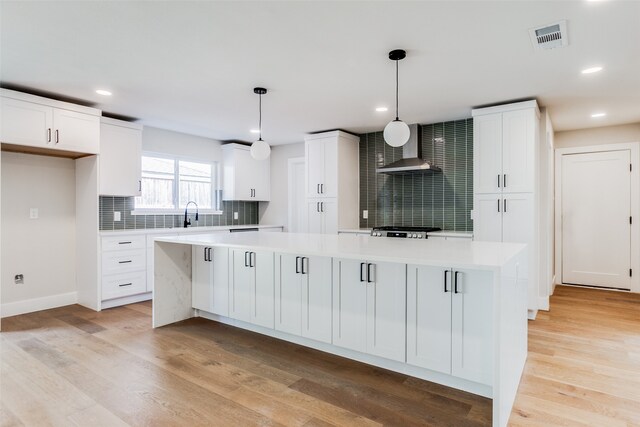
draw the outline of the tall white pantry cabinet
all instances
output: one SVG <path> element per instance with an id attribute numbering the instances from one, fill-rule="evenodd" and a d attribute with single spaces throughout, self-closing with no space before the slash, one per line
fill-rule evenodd
<path id="1" fill-rule="evenodd" d="M 538 234 L 537 230 L 538 180 L 538 149 L 540 112 L 536 100 L 527 101 L 472 110 L 474 129 L 474 239 L 480 241 L 488 241 L 526 243 L 528 247 L 528 303 L 529 317 L 534 318 L 538 308 Z"/>
<path id="2" fill-rule="evenodd" d="M 305 151 L 306 171 L 305 175 L 306 211 L 305 221 L 307 233 L 336 234 L 338 229 L 359 228 L 359 173 L 358 169 L 359 137 L 342 131 L 332 131 L 308 135 L 305 139 Z"/>

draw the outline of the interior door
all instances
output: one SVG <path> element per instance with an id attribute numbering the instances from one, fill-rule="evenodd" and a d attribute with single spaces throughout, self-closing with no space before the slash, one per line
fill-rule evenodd
<path id="1" fill-rule="evenodd" d="M 498 180 L 502 173 L 502 114 L 499 113 L 479 116 L 474 118 L 474 154 L 475 158 L 474 177 L 474 183 L 477 183 L 477 188 L 474 189 L 476 193 L 495 193 L 501 191 L 501 182 L 499 186 Z"/>
<path id="2" fill-rule="evenodd" d="M 364 263 L 359 260 L 353 260 L 333 258 L 333 344 L 339 346 L 362 352 L 366 352 L 367 346 L 366 334 L 367 292 L 366 273 L 362 267 Z"/>
<path id="3" fill-rule="evenodd" d="M 631 264 L 630 239 L 631 191 L 630 150 L 590 153 L 571 154 L 562 156 L 562 283 L 630 289 L 630 268 Z"/>
<path id="4" fill-rule="evenodd" d="M 285 332 L 297 335 L 301 335 L 302 319 L 302 282 L 301 259 L 303 257 L 287 254 L 276 254 L 276 261 L 275 308 L 275 329 Z"/>

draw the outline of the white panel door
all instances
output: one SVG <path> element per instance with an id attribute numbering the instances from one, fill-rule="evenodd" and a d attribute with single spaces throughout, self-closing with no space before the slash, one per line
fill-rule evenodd
<path id="1" fill-rule="evenodd" d="M 367 311 L 367 300 L 366 263 L 358 260 L 352 260 L 333 258 L 333 344 L 342 347 L 362 352 L 367 351 L 367 341 L 366 337 L 367 327 L 366 323 Z"/>
<path id="2" fill-rule="evenodd" d="M 481 193 L 495 193 L 501 191 L 502 169 L 502 113 L 493 114 L 474 117 L 474 190 L 476 194 Z"/>
<path id="3" fill-rule="evenodd" d="M 310 142 L 305 143 L 305 154 L 307 175 L 306 180 L 307 192 L 307 197 L 318 197 L 321 195 L 320 190 L 320 185 L 324 180 L 324 140 L 315 140 Z"/>
<path id="4" fill-rule="evenodd" d="M 452 318 L 452 375 L 483 384 L 492 385 L 493 376 L 493 273 L 487 271 L 453 270 Z"/>
<path id="5" fill-rule="evenodd" d="M 311 199 L 307 201 L 307 218 L 306 222 L 307 226 L 307 233 L 323 233 L 324 227 L 323 215 L 320 211 L 320 201 Z"/>
<path id="6" fill-rule="evenodd" d="M 367 263 L 367 353 L 405 363 L 406 300 L 406 264 L 381 262 Z"/>
<path id="7" fill-rule="evenodd" d="M 474 210 L 475 214 L 474 221 L 474 240 L 479 241 L 487 241 L 502 242 L 502 210 L 503 210 L 501 194 L 477 194 L 474 199 Z"/>
<path id="8" fill-rule="evenodd" d="M 213 248 L 209 247 L 192 245 L 192 307 L 212 313 L 213 305 L 213 263 L 209 254 L 213 252 Z"/>
<path id="9" fill-rule="evenodd" d="M 229 317 L 247 322 L 251 321 L 252 315 L 252 309 L 251 304 L 255 287 L 255 270 L 249 266 L 249 252 L 241 249 L 232 249 L 230 255 L 230 269 L 232 276 L 230 279 L 230 294 Z"/>
<path id="10" fill-rule="evenodd" d="M 331 198 L 329 199 L 322 199 L 320 203 L 321 211 L 323 222 L 322 232 L 326 234 L 337 234 L 338 230 L 338 213 L 337 198 Z"/>
<path id="11" fill-rule="evenodd" d="M 409 265 L 407 275 L 407 363 L 417 366 L 451 375 L 451 308 L 453 291 L 451 277 L 451 270 L 440 267 L 416 266 Z"/>
<path id="12" fill-rule="evenodd" d="M 534 109 L 527 109 L 502 113 L 502 128 L 503 136 L 502 145 L 503 149 L 502 168 L 503 172 L 502 186 L 503 192 L 515 193 L 534 192 L 534 176 L 535 140 L 535 122 L 536 118 Z"/>
<path id="13" fill-rule="evenodd" d="M 100 151 L 99 162 L 100 168 L 99 172 L 100 176 L 99 185 L 101 195 L 128 196 L 139 196 L 141 192 L 141 130 L 124 127 L 105 123 L 101 123 L 100 132 Z"/>
<path id="14" fill-rule="evenodd" d="M 323 140 L 322 144 L 324 145 L 324 163 L 323 180 L 320 189 L 322 197 L 338 197 L 338 142 L 336 138 L 332 138 L 327 140 Z"/>
<path id="15" fill-rule="evenodd" d="M 274 252 L 250 252 L 250 269 L 253 270 L 254 276 L 253 284 L 254 288 L 251 294 L 251 323 L 269 328 L 274 328 Z"/>
<path id="16" fill-rule="evenodd" d="M 631 265 L 630 250 L 631 214 L 630 159 L 629 150 L 563 155 L 562 157 L 562 283 L 568 283 L 626 289 L 630 288 L 629 270 Z"/>
<path id="17" fill-rule="evenodd" d="M 87 153 L 95 154 L 99 153 L 100 131 L 100 118 L 96 116 L 57 108 L 53 110 L 53 121 L 55 129 L 54 142 L 54 147 L 59 149 Z"/>
<path id="18" fill-rule="evenodd" d="M 303 287 L 306 287 L 306 280 L 303 281 L 302 268 L 302 257 L 288 254 L 276 254 L 276 260 L 275 303 L 275 329 L 285 332 L 297 335 L 301 335 L 302 331 L 302 315 Z"/>
<path id="19" fill-rule="evenodd" d="M 328 343 L 331 343 L 332 335 L 332 329 L 331 325 L 332 317 L 332 259 L 328 257 L 304 257 L 303 262 L 302 271 L 303 275 L 302 288 L 302 335 L 308 338 Z"/>
<path id="20" fill-rule="evenodd" d="M 53 138 L 53 108 L 46 106 L 4 97 L 0 99 L 0 142 L 12 144 L 21 145 L 45 147 L 52 144 Z"/>

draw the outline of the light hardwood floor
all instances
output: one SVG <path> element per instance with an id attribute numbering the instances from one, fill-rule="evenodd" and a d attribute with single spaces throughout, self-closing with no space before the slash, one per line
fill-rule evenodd
<path id="1" fill-rule="evenodd" d="M 229 426 L 271 425 L 324 426 L 329 425 L 430 425 L 473 426 L 490 425 L 491 410 L 490 400 L 205 320 L 195 319 L 155 330 L 150 329 L 150 303 L 141 303 L 96 313 L 77 305 L 4 319 L 0 339 L 0 425 L 118 426 L 123 425 L 180 426 L 214 425 Z M 552 312 L 540 314 L 537 321 L 530 322 L 529 359 L 511 420 L 511 425 L 582 425 L 599 426 L 640 425 L 640 295 L 558 287 L 552 299 Z"/>

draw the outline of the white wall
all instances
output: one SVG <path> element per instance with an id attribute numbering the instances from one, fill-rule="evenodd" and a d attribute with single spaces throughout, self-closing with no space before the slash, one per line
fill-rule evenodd
<path id="1" fill-rule="evenodd" d="M 211 161 L 221 161 L 222 157 L 221 142 L 216 140 L 152 127 L 144 127 L 142 137 L 142 151 L 170 154 Z"/>
<path id="2" fill-rule="evenodd" d="M 555 136 L 552 124 L 546 108 L 541 108 L 539 149 L 538 153 L 539 159 L 539 179 L 538 186 L 539 190 L 538 217 L 539 224 L 538 229 L 540 234 L 539 239 L 539 264 L 540 268 L 539 281 L 539 298 L 538 307 L 547 311 L 549 307 L 549 297 L 553 292 L 554 252 L 554 169 L 555 158 L 554 153 Z"/>
<path id="3" fill-rule="evenodd" d="M 51 297 L 62 305 L 74 302 L 76 288 L 75 237 L 75 165 L 74 160 L 34 155 L 3 152 L 1 160 L 1 236 L 1 272 L 2 316 L 16 314 L 29 301 Z M 24 274 L 25 282 L 22 286 L 14 284 L 14 274 Z M 39 208 L 39 219 L 29 219 L 30 208 Z"/>
<path id="4" fill-rule="evenodd" d="M 640 142 L 640 123 L 592 128 L 568 131 L 556 132 L 555 139 L 555 148 L 578 147 L 614 143 Z"/>
<path id="5" fill-rule="evenodd" d="M 283 225 L 287 232 L 288 218 L 288 158 L 304 157 L 305 153 L 305 147 L 303 142 L 292 144 L 280 145 L 272 147 L 270 159 L 271 177 L 271 202 L 261 202 L 259 212 L 259 223 L 264 224 Z"/>

